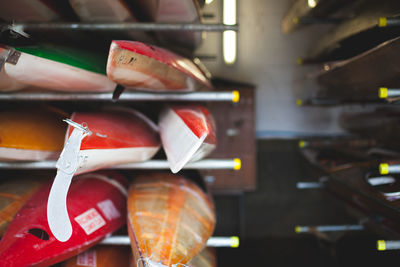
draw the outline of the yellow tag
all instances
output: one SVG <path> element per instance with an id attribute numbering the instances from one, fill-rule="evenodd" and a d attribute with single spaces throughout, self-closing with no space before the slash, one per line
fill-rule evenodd
<path id="1" fill-rule="evenodd" d="M 388 88 L 384 87 L 381 87 L 379 90 L 379 98 L 382 98 L 383 99 L 388 97 Z"/>
<path id="2" fill-rule="evenodd" d="M 379 19 L 378 26 L 381 27 L 386 27 L 387 25 L 387 18 L 383 17 L 380 17 Z"/>
<path id="3" fill-rule="evenodd" d="M 240 170 L 241 168 L 241 160 L 239 158 L 235 158 L 234 161 L 234 170 Z"/>
<path id="4" fill-rule="evenodd" d="M 299 148 L 304 148 L 306 144 L 307 143 L 303 140 L 300 140 L 298 144 Z"/>
<path id="5" fill-rule="evenodd" d="M 297 57 L 296 62 L 298 65 L 302 65 L 303 63 L 303 62 L 302 58 L 298 58 Z"/>
<path id="6" fill-rule="evenodd" d="M 293 23 L 296 24 L 300 23 L 299 22 L 299 18 L 298 17 L 294 17 L 293 19 Z"/>
<path id="7" fill-rule="evenodd" d="M 239 247 L 240 241 L 239 242 L 239 237 L 235 236 L 232 236 L 231 239 L 232 242 L 231 247 L 234 248 L 235 248 Z"/>
<path id="8" fill-rule="evenodd" d="M 302 106 L 303 102 L 301 99 L 297 99 L 296 102 L 297 107 L 298 106 Z"/>
<path id="9" fill-rule="evenodd" d="M 297 233 L 301 233 L 301 226 L 296 226 L 295 229 L 296 234 Z"/>
<path id="10" fill-rule="evenodd" d="M 378 240 L 377 243 L 377 248 L 379 251 L 383 251 L 386 250 L 386 245 L 384 240 Z"/>
<path id="11" fill-rule="evenodd" d="M 380 174 L 384 175 L 389 174 L 389 164 L 385 163 L 383 163 L 379 165 L 379 170 Z"/>
<path id="12" fill-rule="evenodd" d="M 238 103 L 240 99 L 240 93 L 237 91 L 235 90 L 231 93 L 233 94 L 232 101 L 234 103 Z"/>

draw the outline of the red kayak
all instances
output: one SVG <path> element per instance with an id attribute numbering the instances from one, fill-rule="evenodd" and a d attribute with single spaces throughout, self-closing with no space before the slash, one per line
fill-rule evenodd
<path id="1" fill-rule="evenodd" d="M 115 173 L 94 173 L 81 176 L 72 182 L 67 201 L 69 214 L 72 224 L 73 232 L 71 238 L 66 242 L 59 242 L 50 231 L 46 216 L 46 206 L 51 184 L 45 185 L 21 208 L 8 228 L 0 242 L 0 266 L 14 267 L 31 266 L 48 266 L 69 258 L 92 246 L 101 241 L 101 239 L 115 231 L 124 225 L 126 221 L 126 206 L 127 182 L 125 178 Z"/>
<path id="2" fill-rule="evenodd" d="M 154 156 L 159 149 L 160 145 L 158 134 L 158 127 L 149 119 L 141 113 L 132 109 L 124 108 L 114 108 L 97 112 L 77 112 L 73 113 L 71 120 L 79 124 L 84 124 L 91 133 L 83 138 L 80 148 L 78 168 L 76 174 L 120 164 L 145 161 Z M 69 137 L 72 133 L 74 127 L 70 126 L 67 131 Z"/>
<path id="3" fill-rule="evenodd" d="M 190 161 L 200 160 L 212 152 L 216 146 L 216 128 L 214 120 L 212 116 L 206 108 L 197 104 L 188 104 L 184 105 L 174 105 L 167 108 L 161 113 L 159 123 L 161 140 L 169 162 L 170 167 L 173 173 L 178 172 L 184 165 Z"/>
<path id="4" fill-rule="evenodd" d="M 107 65 L 107 75 L 113 81 L 129 88 L 133 88 L 141 90 L 160 91 L 190 91 L 206 87 L 211 88 L 212 86 L 202 71 L 189 59 L 182 57 L 167 50 L 154 46 L 132 41 L 113 41 L 111 45 Z"/>

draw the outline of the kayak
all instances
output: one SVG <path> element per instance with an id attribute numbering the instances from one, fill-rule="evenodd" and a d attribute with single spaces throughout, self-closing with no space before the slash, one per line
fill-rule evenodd
<path id="1" fill-rule="evenodd" d="M 181 176 L 165 173 L 142 174 L 135 178 L 129 189 L 128 202 L 128 232 L 130 237 L 134 261 L 139 266 L 177 266 L 186 264 L 204 248 L 208 239 L 212 235 L 215 225 L 215 213 L 212 201 L 197 185 Z"/>
<path id="2" fill-rule="evenodd" d="M 216 147 L 216 128 L 214 120 L 210 112 L 203 106 L 196 104 L 187 104 L 185 105 L 172 105 L 163 110 L 160 116 L 159 122 L 160 132 L 163 147 L 167 156 L 170 167 L 173 173 L 178 172 L 187 162 L 200 160 L 205 157 L 213 151 Z"/>
<path id="3" fill-rule="evenodd" d="M 70 4 L 80 19 L 85 22 L 138 22 L 138 21 L 134 14 L 133 14 L 126 1 L 122 0 L 116 0 L 112 1 L 106 0 L 69 0 Z M 125 34 L 134 40 L 149 41 L 151 40 L 149 36 L 142 31 L 124 31 Z"/>
<path id="4" fill-rule="evenodd" d="M 27 22 L 38 22 L 61 21 L 70 21 L 76 18 L 66 0 L 16 0 L 12 1 L 0 1 L 0 18 L 6 21 L 12 22 L 16 21 L 18 22 L 22 21 Z"/>
<path id="5" fill-rule="evenodd" d="M 120 164 L 146 161 L 153 157 L 159 149 L 160 145 L 158 134 L 158 127 L 149 119 L 141 113 L 135 110 L 127 108 L 114 108 L 116 107 L 96 112 L 76 112 L 72 114 L 71 120 L 79 124 L 85 124 L 91 133 L 83 139 L 80 147 L 78 167 L 76 174 Z M 74 127 L 69 126 L 67 132 L 67 137 L 71 136 Z"/>
<path id="6" fill-rule="evenodd" d="M 71 120 L 66 120 L 70 125 L 67 131 L 65 145 L 56 164 L 57 172 L 49 195 L 47 207 L 48 219 L 50 229 L 57 240 L 64 242 L 71 238 L 72 230 L 66 205 L 67 197 L 71 181 L 74 175 L 110 166 L 126 163 L 145 161 L 153 156 L 159 148 L 159 142 L 157 128 L 151 121 L 142 114 L 134 110 L 126 108 L 112 108 L 97 112 L 77 112 L 72 115 Z"/>
<path id="7" fill-rule="evenodd" d="M 396 88 L 400 85 L 398 63 L 399 58 L 398 51 L 400 48 L 400 37 L 387 41 L 365 52 L 347 60 L 337 62 L 330 64 L 328 68 L 320 73 L 317 77 L 317 81 L 321 87 L 325 89 L 326 95 L 334 97 L 342 97 L 353 98 L 357 96 L 361 98 L 373 97 L 377 98 L 379 88 L 382 87 Z"/>
<path id="8" fill-rule="evenodd" d="M 106 246 L 102 245 L 98 245 L 64 262 L 61 266 L 64 267 L 129 267 L 129 263 L 131 252 L 129 247 L 123 246 L 111 246 L 113 245 Z"/>
<path id="9" fill-rule="evenodd" d="M 134 89 L 163 92 L 168 91 L 191 91 L 206 87 L 211 88 L 212 86 L 202 71 L 190 60 L 162 48 L 138 42 L 130 41 L 112 41 L 108 58 L 107 67 L 107 75 L 113 81 L 130 89 Z"/>
<path id="10" fill-rule="evenodd" d="M 9 48 L 7 47 L 0 47 L 0 52 L 8 55 L 3 67 L 4 75 L 18 84 L 22 84 L 26 86 L 44 89 L 68 92 L 108 92 L 112 91 L 116 88 L 116 84 L 108 79 L 105 74 L 106 66 L 106 62 L 102 57 L 87 51 L 81 51 L 76 49 L 46 45 L 40 46 L 33 46 Z M 18 89 L 12 82 L 1 83 L 0 91 L 8 91 Z"/>
<path id="11" fill-rule="evenodd" d="M 43 185 L 44 181 L 37 179 L 36 180 L 30 179 L 17 179 L 4 181 L 0 184 L 0 237 L 4 233 L 10 223 L 18 211 L 33 194 Z"/>
<path id="12" fill-rule="evenodd" d="M 400 11 L 400 2 L 396 0 L 388 0 L 384 1 L 359 1 L 353 11 L 349 17 L 322 36 L 318 38 L 311 48 L 304 62 L 322 62 L 348 59 L 366 51 L 380 44 L 381 43 L 399 36 L 399 31 L 398 27 L 386 27 L 386 18 L 397 18 Z"/>
<path id="13" fill-rule="evenodd" d="M 46 206 L 51 184 L 47 183 L 23 206 L 17 214 L 0 241 L 0 266 L 16 267 L 21 266 L 48 266 L 67 259 L 92 246 L 99 242 L 106 236 L 123 226 L 126 221 L 126 188 L 127 182 L 125 178 L 115 173 L 91 173 L 80 177 L 72 182 L 67 202 L 73 230 L 71 238 L 65 242 L 58 241 L 52 234 L 49 228 L 46 215 Z"/>
<path id="14" fill-rule="evenodd" d="M 56 159 L 62 150 L 66 126 L 61 121 L 63 114 L 55 109 L 47 108 L 39 108 L 31 109 L 16 109 L 0 111 L 0 161 L 37 161 L 49 159 Z"/>
<path id="15" fill-rule="evenodd" d="M 203 250 L 203 251 L 191 260 L 188 264 L 189 267 L 217 267 L 216 251 L 215 248 L 212 248 L 208 247 L 204 249 Z"/>
<path id="16" fill-rule="evenodd" d="M 62 19 L 62 15 L 60 14 L 50 6 L 46 5 L 47 4 L 40 0 L 16 0 L 14 1 L 0 1 L 0 18 L 7 21 L 31 21 L 40 22 L 53 21 L 57 21 Z"/>
<path id="17" fill-rule="evenodd" d="M 201 23 L 200 7 L 197 0 L 138 0 L 134 3 L 143 13 L 147 20 L 159 23 Z M 161 31 L 155 33 L 160 40 L 160 41 L 166 44 L 175 44 L 193 49 L 199 46 L 203 40 L 201 31 Z"/>

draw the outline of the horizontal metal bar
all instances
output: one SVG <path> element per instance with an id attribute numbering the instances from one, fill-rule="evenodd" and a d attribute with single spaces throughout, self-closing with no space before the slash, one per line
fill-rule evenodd
<path id="1" fill-rule="evenodd" d="M 110 23 L 85 23 L 47 22 L 28 22 L 24 23 L 0 23 L 0 29 L 11 29 L 17 32 L 60 30 L 83 31 L 121 31 L 130 30 L 153 31 L 224 31 L 229 30 L 238 31 L 238 25 L 212 24 L 190 23 L 146 23 L 142 22 L 138 23 L 134 22 Z"/>
<path id="2" fill-rule="evenodd" d="M 164 101 L 168 100 L 173 101 L 226 101 L 239 102 L 239 91 L 221 91 L 219 92 L 199 92 L 177 93 L 157 93 L 135 92 L 123 92 L 117 101 Z M 106 101 L 111 101 L 112 99 L 113 93 L 72 93 L 50 92 L 17 92 L 15 93 L 0 93 L 0 100 L 5 100 L 12 101 L 16 100 L 21 101 L 83 101 L 89 100 Z"/>
<path id="3" fill-rule="evenodd" d="M 199 161 L 186 164 L 182 169 L 226 169 L 239 170 L 241 167 L 241 163 L 240 159 L 234 158 L 236 159 L 207 159 Z M 0 169 L 55 169 L 56 161 L 40 161 L 38 162 L 0 162 Z M 164 160 L 150 160 L 150 161 L 134 163 L 113 166 L 106 169 L 169 169 L 168 161 Z"/>
<path id="4" fill-rule="evenodd" d="M 400 18 L 392 18 L 380 17 L 378 20 L 378 26 L 381 27 L 396 27 L 400 26 Z"/>
<path id="5" fill-rule="evenodd" d="M 384 175 L 389 174 L 393 174 L 400 173 L 400 166 L 399 164 L 395 164 L 381 163 L 379 166 L 379 168 L 380 174 Z"/>
<path id="6" fill-rule="evenodd" d="M 311 189 L 322 188 L 324 187 L 324 183 L 328 180 L 328 176 L 321 176 L 317 182 L 297 182 L 296 184 L 296 188 L 299 189 Z"/>
<path id="7" fill-rule="evenodd" d="M 399 97 L 400 95 L 400 89 L 396 88 L 390 88 L 383 87 L 379 88 L 379 98 L 384 99 L 394 97 Z"/>
<path id="8" fill-rule="evenodd" d="M 237 248 L 239 245 L 239 238 L 235 236 L 231 236 L 233 237 L 213 237 L 209 238 L 206 244 L 209 247 L 228 247 Z M 100 244 L 107 245 L 131 245 L 130 241 L 129 236 L 112 236 L 104 239 Z"/>
<path id="9" fill-rule="evenodd" d="M 377 248 L 379 251 L 392 250 L 400 250 L 400 241 L 398 240 L 378 240 L 377 243 Z"/>
<path id="10" fill-rule="evenodd" d="M 297 182 L 296 184 L 296 188 L 299 189 L 308 189 L 323 188 L 324 186 L 325 185 L 321 182 Z"/>
<path id="11" fill-rule="evenodd" d="M 329 232 L 348 231 L 357 231 L 364 230 L 364 226 L 362 225 L 326 225 L 322 226 L 296 226 L 295 228 L 295 232 L 298 233 L 306 233 L 314 231 L 321 232 Z"/>

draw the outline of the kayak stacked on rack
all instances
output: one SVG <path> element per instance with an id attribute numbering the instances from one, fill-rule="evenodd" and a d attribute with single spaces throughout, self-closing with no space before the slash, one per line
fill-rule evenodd
<path id="1" fill-rule="evenodd" d="M 6 21 L 16 21 L 39 22 L 59 21 L 71 19 L 75 17 L 70 7 L 65 0 L 56 0 L 58 1 L 50 0 L 16 0 L 12 1 L 0 1 L 0 18 Z"/>
<path id="2" fill-rule="evenodd" d="M 79 148 L 78 163 L 76 174 L 87 172 L 111 166 L 127 163 L 141 162 L 148 160 L 154 156 L 160 148 L 160 144 L 158 134 L 158 127 L 148 118 L 143 114 L 133 109 L 120 107 L 118 108 L 114 107 L 94 112 L 76 112 L 72 114 L 71 119 L 73 122 L 84 126 L 89 133 L 82 140 Z M 67 137 L 70 138 L 72 133 L 75 129 L 73 125 L 69 125 L 67 132 Z"/>
<path id="3" fill-rule="evenodd" d="M 28 87 L 66 92 L 111 92 L 115 89 L 116 84 L 108 79 L 105 73 L 106 62 L 104 57 L 98 55 L 90 52 L 71 48 L 44 45 L 40 46 L 17 47 L 13 48 L 5 47 L 0 47 L 0 53 L 6 59 L 2 71 L 1 76 L 8 80 L 5 82 L 0 82 L 0 91 L 5 91 L 16 90 Z"/>
<path id="4" fill-rule="evenodd" d="M 4 181 L 0 184 L 0 236 L 2 236 L 18 211 L 30 198 L 33 194 L 39 190 L 40 188 L 46 181 L 47 180 L 33 178 L 29 179 L 18 177 L 13 177 L 9 174 L 8 180 Z M 16 178 L 18 179 L 11 179 Z"/>
<path id="5" fill-rule="evenodd" d="M 107 74 L 111 80 L 128 88 L 137 88 L 143 90 L 159 92 L 165 91 L 180 92 L 191 91 L 203 88 L 213 88 L 205 75 L 199 67 L 193 63 L 193 61 L 161 48 L 139 42 L 127 41 L 113 41 L 111 45 L 107 65 Z"/>
<path id="6" fill-rule="evenodd" d="M 46 184 L 34 194 L 18 212 L 1 239 L 0 244 L 0 266 L 29 266 L 34 265 L 47 266 L 61 261 L 71 257 L 101 241 L 106 236 L 117 230 L 125 224 L 126 216 L 126 206 L 127 182 L 125 178 L 115 173 L 93 173 L 81 176 L 72 182 L 70 192 L 68 196 L 68 211 L 71 217 L 72 231 L 71 238 L 63 243 L 57 240 L 50 230 L 46 214 L 46 205 L 51 183 Z"/>
<path id="7" fill-rule="evenodd" d="M 128 230 L 131 241 L 134 262 L 137 262 L 138 266 L 174 266 L 186 264 L 204 248 L 208 239 L 212 235 L 215 225 L 215 214 L 212 200 L 197 185 L 181 176 L 164 173 L 152 173 L 152 174 L 136 176 L 131 185 L 128 198 Z"/>
<path id="8" fill-rule="evenodd" d="M 196 104 L 189 104 L 187 105 L 173 105 L 164 109 L 160 115 L 159 123 L 160 127 L 160 134 L 164 150 L 165 150 L 171 170 L 175 173 L 182 169 L 184 165 L 191 161 L 196 161 L 201 159 L 210 154 L 216 147 L 216 128 L 214 120 L 209 111 L 203 106 Z"/>
<path id="9" fill-rule="evenodd" d="M 20 109 L 16 108 L 0 111 L 0 161 L 39 161 L 49 159 L 56 159 L 59 155 L 62 149 L 65 132 L 65 124 L 61 121 L 65 114 L 58 110 L 48 107 L 38 109 L 28 108 Z"/>
<path id="10" fill-rule="evenodd" d="M 124 0 L 117 0 L 113 1 L 103 0 L 68 0 L 77 15 L 83 22 L 97 22 L 101 23 L 118 22 L 138 22 L 137 18 L 133 13 L 127 2 Z M 145 32 L 141 31 L 128 31 L 121 34 L 127 38 L 138 41 L 147 42 L 153 42 L 153 38 Z"/>
<path id="11" fill-rule="evenodd" d="M 64 262 L 61 266 L 64 267 L 93 267 L 91 266 L 100 267 L 130 267 L 129 261 L 131 257 L 131 253 L 128 247 L 98 245 Z M 130 266 L 135 266 L 134 264 Z"/>
<path id="12" fill-rule="evenodd" d="M 13 91 L 25 88 L 52 90 L 66 92 L 111 92 L 116 89 L 117 83 L 130 89 L 143 90 L 159 92 L 182 92 L 213 87 L 202 70 L 191 60 L 180 56 L 167 50 L 140 42 L 128 41 L 112 41 L 107 60 L 103 55 L 81 50 L 51 45 L 16 47 L 0 47 L 0 56 L 5 60 L 1 72 L 0 91 Z"/>
<path id="13" fill-rule="evenodd" d="M 134 2 L 136 2 L 136 6 L 145 14 L 146 20 L 161 23 L 201 23 L 200 6 L 198 0 L 139 0 Z M 169 31 L 171 32 L 158 32 L 157 35 L 158 39 L 164 44 L 175 44 L 178 46 L 183 46 L 193 50 L 201 44 L 202 40 L 202 32 L 185 31 L 177 32 Z"/>

